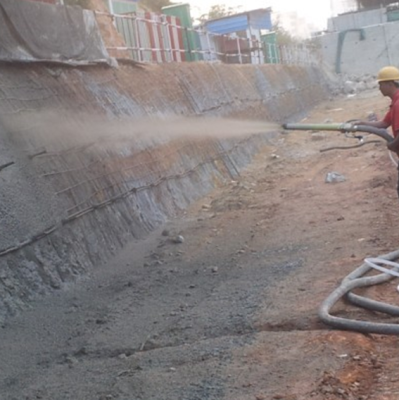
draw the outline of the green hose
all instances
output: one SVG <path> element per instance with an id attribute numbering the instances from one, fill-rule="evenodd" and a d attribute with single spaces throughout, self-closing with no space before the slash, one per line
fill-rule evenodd
<path id="1" fill-rule="evenodd" d="M 282 125 L 283 128 L 287 130 L 300 130 L 323 131 L 350 131 L 352 128 L 352 124 L 348 123 L 323 124 L 303 124 L 291 123 L 287 123 Z"/>

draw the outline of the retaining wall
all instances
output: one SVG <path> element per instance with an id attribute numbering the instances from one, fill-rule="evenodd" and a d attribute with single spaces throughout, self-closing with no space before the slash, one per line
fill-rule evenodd
<path id="1" fill-rule="evenodd" d="M 199 118 L 219 117 L 282 122 L 304 112 L 325 98 L 331 91 L 330 82 L 320 69 L 273 65 L 257 66 L 236 66 L 217 64 L 190 63 L 153 66 L 121 65 L 117 69 L 100 66 L 73 68 L 42 64 L 0 64 L 0 220 L 0 321 L 5 319 L 27 305 L 34 298 L 60 288 L 90 271 L 116 253 L 129 241 L 142 237 L 218 185 L 235 178 L 259 149 L 278 133 L 245 134 L 231 137 L 227 135 L 216 138 L 194 134 L 189 124 L 181 124 L 181 117 L 190 118 L 197 123 Z M 177 136 L 173 129 L 175 118 L 180 129 Z M 202 130 L 207 131 L 206 122 Z"/>
<path id="2" fill-rule="evenodd" d="M 394 21 L 370 26 L 366 26 L 359 28 L 352 28 L 349 24 L 346 30 L 341 27 L 341 32 L 328 33 L 319 37 L 324 62 L 328 65 L 336 72 L 352 76 L 361 76 L 368 74 L 375 76 L 379 69 L 387 65 L 399 65 L 399 37 L 397 33 L 399 25 L 399 21 Z"/>

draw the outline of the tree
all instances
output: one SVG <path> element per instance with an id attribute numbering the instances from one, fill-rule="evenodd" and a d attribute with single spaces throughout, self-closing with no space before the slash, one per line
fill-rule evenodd
<path id="1" fill-rule="evenodd" d="M 199 19 L 202 23 L 206 21 L 220 18 L 235 14 L 239 11 L 240 6 L 236 7 L 228 7 L 224 4 L 220 4 L 222 5 L 212 5 L 207 14 L 202 15 Z"/>
<path id="2" fill-rule="evenodd" d="M 149 10 L 149 11 L 161 13 L 163 7 L 169 6 L 174 4 L 169 0 L 139 0 L 139 5 L 144 8 Z"/>
<path id="3" fill-rule="evenodd" d="M 273 31 L 276 32 L 276 40 L 279 45 L 284 45 L 297 44 L 299 40 L 294 37 L 286 30 L 281 26 L 281 22 L 278 18 L 274 21 L 273 26 Z"/>

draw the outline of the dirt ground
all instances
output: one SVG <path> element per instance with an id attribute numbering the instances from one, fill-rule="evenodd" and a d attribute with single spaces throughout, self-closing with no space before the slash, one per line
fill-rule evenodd
<path id="1" fill-rule="evenodd" d="M 317 315 L 320 305 L 346 275 L 362 264 L 365 257 L 380 255 L 398 249 L 399 204 L 396 193 L 397 173 L 383 141 L 345 150 L 319 151 L 336 146 L 352 146 L 359 143 L 337 132 L 291 132 L 282 133 L 262 149 L 254 161 L 237 180 L 217 189 L 177 218 L 150 235 L 147 239 L 132 244 L 114 259 L 74 285 L 34 304 L 30 310 L 11 320 L 0 329 L 0 399 L 5 400 L 41 399 L 52 400 L 137 400 L 302 400 L 315 399 L 398 400 L 398 337 L 335 330 L 321 322 Z M 370 110 L 382 116 L 389 102 L 375 90 L 322 103 L 308 115 L 306 122 L 341 122 L 353 118 L 366 118 Z M 334 308 L 334 315 L 371 321 L 396 322 L 395 318 L 357 308 L 343 301 Z M 368 297 L 394 304 L 398 304 L 397 281 L 362 290 Z M 345 177 L 345 182 L 325 183 L 328 172 L 337 172 Z"/>

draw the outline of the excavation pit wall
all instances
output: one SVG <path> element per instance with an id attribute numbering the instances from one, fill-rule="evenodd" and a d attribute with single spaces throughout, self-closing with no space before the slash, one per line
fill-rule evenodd
<path id="1" fill-rule="evenodd" d="M 266 121 L 281 123 L 304 113 L 329 95 L 331 83 L 319 68 L 272 65 L 263 66 L 184 63 L 153 66 L 121 65 L 117 68 L 101 66 L 74 68 L 45 64 L 0 64 L 0 214 L 1 218 L 0 245 L 0 321 L 4 321 L 28 305 L 34 298 L 62 288 L 106 261 L 132 240 L 141 238 L 217 186 L 235 179 L 261 147 L 279 135 L 279 129 L 271 129 Z"/>

